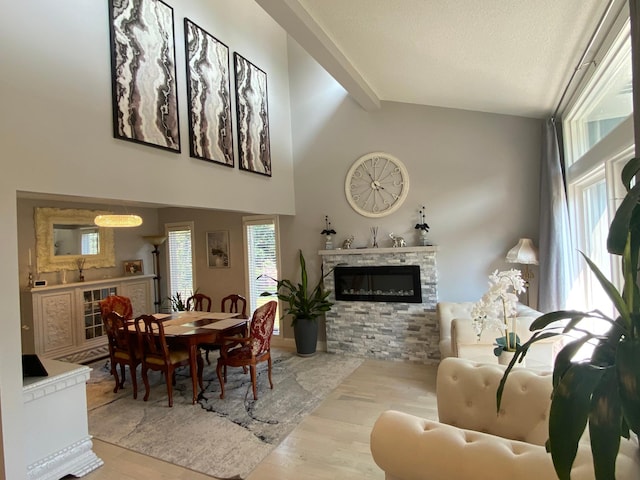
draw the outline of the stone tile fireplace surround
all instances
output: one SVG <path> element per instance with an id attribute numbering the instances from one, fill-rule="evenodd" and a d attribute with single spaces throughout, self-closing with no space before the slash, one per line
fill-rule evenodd
<path id="1" fill-rule="evenodd" d="M 392 360 L 403 360 L 427 364 L 439 363 L 440 355 L 438 346 L 439 333 L 435 310 L 438 299 L 436 257 L 437 246 L 425 247 L 414 247 L 320 250 L 325 273 L 337 266 L 371 266 L 418 265 L 420 270 L 422 297 L 422 303 L 415 303 L 356 301 L 336 301 L 335 296 L 335 285 L 333 272 L 325 280 L 325 287 L 332 291 L 330 298 L 335 304 L 326 315 L 327 352 L 354 356 Z"/>

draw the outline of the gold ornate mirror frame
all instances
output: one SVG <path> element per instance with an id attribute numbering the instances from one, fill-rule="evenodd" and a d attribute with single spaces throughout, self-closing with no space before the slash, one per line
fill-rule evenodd
<path id="1" fill-rule="evenodd" d="M 54 255 L 54 225 L 94 225 L 95 215 L 112 213 L 107 211 L 72 209 L 48 208 L 35 208 L 36 254 L 36 273 L 55 272 L 63 270 L 77 270 L 77 258 L 85 258 L 84 268 L 100 268 L 115 267 L 114 233 L 112 229 L 106 228 L 99 228 L 99 253 L 91 255 Z"/>

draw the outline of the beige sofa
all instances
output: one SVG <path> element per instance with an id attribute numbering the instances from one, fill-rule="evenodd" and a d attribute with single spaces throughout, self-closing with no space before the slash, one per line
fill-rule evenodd
<path id="1" fill-rule="evenodd" d="M 465 358 L 484 363 L 498 363 L 497 357 L 493 353 L 495 339 L 500 336 L 499 332 L 491 329 L 484 330 L 479 340 L 472 325 L 471 310 L 475 302 L 439 302 L 436 309 L 440 332 L 439 350 L 443 359 L 451 356 Z M 531 368 L 551 369 L 557 338 L 549 338 L 535 343 L 530 349 L 526 356 L 526 365 Z M 532 334 L 529 330 L 531 323 L 543 313 L 522 304 L 517 305 L 517 333 L 522 343 L 528 340 Z"/>
<path id="2" fill-rule="evenodd" d="M 498 478 L 525 480 L 543 480 L 556 478 L 551 459 L 544 446 L 547 437 L 552 375 L 525 369 L 517 369 L 512 372 L 506 385 L 500 412 L 496 415 L 496 389 L 506 367 L 499 365 L 480 364 L 466 359 L 448 358 L 440 363 L 437 376 L 437 402 L 439 421 L 429 420 L 392 410 L 383 413 L 376 422 L 371 433 L 370 446 L 374 461 L 385 473 L 386 480 L 449 480 L 453 479 L 494 480 Z M 632 441 L 622 440 L 616 466 L 616 479 L 623 480 L 640 478 L 640 455 L 636 437 Z M 581 441 L 572 472 L 572 480 L 595 479 L 588 439 Z"/>

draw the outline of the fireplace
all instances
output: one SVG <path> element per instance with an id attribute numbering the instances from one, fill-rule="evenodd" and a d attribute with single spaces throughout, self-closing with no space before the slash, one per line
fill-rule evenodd
<path id="1" fill-rule="evenodd" d="M 438 277 L 436 263 L 437 246 L 409 246 L 403 247 L 323 250 L 319 252 L 322 257 L 324 272 L 333 272 L 325 278 L 325 288 L 331 291 L 329 299 L 336 302 L 325 315 L 326 323 L 326 352 L 355 356 L 389 360 L 398 360 L 434 364 L 439 363 L 439 331 L 436 313 Z M 413 267 L 412 277 L 416 269 L 419 283 L 419 296 L 421 303 L 408 302 L 405 298 L 395 301 L 372 301 L 368 299 L 354 299 L 340 300 L 335 294 L 344 287 L 337 288 L 341 270 L 345 273 L 353 272 L 352 268 L 377 273 L 380 266 L 389 267 Z M 387 288 L 376 288 L 383 291 Z"/>
<path id="2" fill-rule="evenodd" d="M 420 275 L 420 267 L 417 265 L 385 266 L 339 266 L 334 269 L 335 292 L 336 300 L 348 301 L 391 302 L 422 303 Z"/>

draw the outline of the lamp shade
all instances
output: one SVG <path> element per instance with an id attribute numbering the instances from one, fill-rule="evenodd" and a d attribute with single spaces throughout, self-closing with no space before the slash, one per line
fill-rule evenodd
<path id="1" fill-rule="evenodd" d="M 116 214 L 107 214 L 103 215 L 99 215 L 95 217 L 94 222 L 97 226 L 104 227 L 112 228 L 127 227 L 135 227 L 140 226 L 143 222 L 142 218 L 137 215 L 124 214 L 120 215 Z"/>
<path id="2" fill-rule="evenodd" d="M 158 246 L 163 244 L 166 240 L 167 239 L 166 235 L 162 235 L 158 234 L 159 235 L 151 235 L 143 236 L 142 238 L 149 243 L 154 246 Z"/>
<path id="3" fill-rule="evenodd" d="M 510 249 L 506 256 L 506 260 L 508 263 L 531 264 L 538 265 L 538 252 L 531 239 L 525 238 L 520 238 L 517 245 Z"/>

